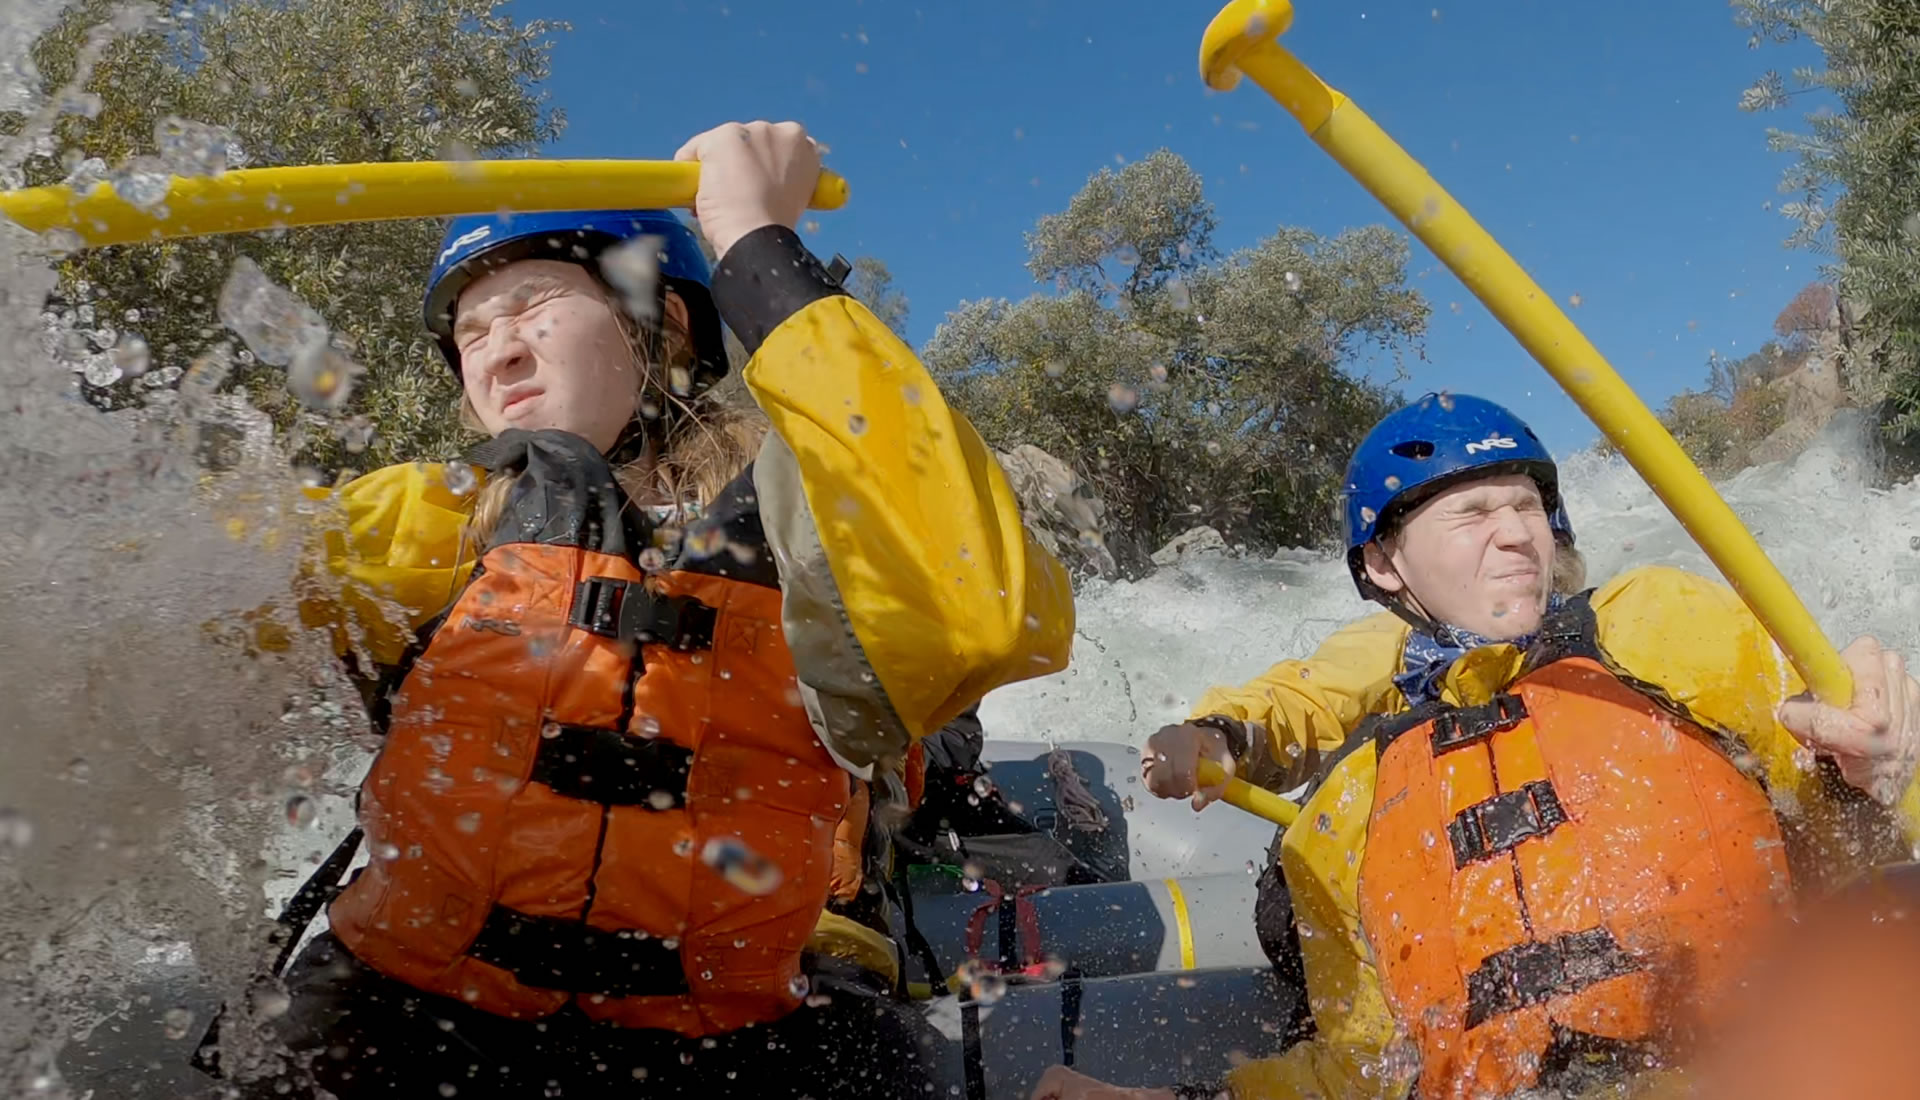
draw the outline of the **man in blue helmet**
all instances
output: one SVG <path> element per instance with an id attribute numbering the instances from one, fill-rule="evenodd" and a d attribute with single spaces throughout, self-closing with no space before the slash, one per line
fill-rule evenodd
<path id="1" fill-rule="evenodd" d="M 1899 656 L 1864 638 L 1844 651 L 1857 688 L 1849 710 L 1819 705 L 1733 591 L 1671 567 L 1637 568 L 1585 593 L 1553 459 L 1531 430 L 1504 408 L 1473 396 L 1429 394 L 1382 420 L 1355 450 L 1345 488 L 1348 565 L 1359 592 L 1388 609 L 1340 629 L 1308 659 L 1283 661 L 1246 685 L 1209 689 L 1187 722 L 1157 731 L 1143 754 L 1143 783 L 1157 795 L 1210 802 L 1222 792 L 1195 783 L 1201 757 L 1271 790 L 1306 789 L 1298 821 L 1278 835 L 1254 920 L 1278 969 L 1306 986 L 1309 1020 L 1275 1023 L 1287 1050 L 1237 1067 L 1226 1080 L 1168 1090 L 1113 1089 L 1057 1067 L 1034 1094 L 1040 1100 L 1124 1100 L 1225 1093 L 1235 1100 L 1290 1100 L 1301 1096 L 1467 1098 L 1545 1087 L 1561 1094 L 1686 1059 L 1691 1036 L 1710 1032 L 1740 983 L 1748 949 L 1792 910 L 1797 898 L 1879 861 L 1903 859 L 1920 833 L 1920 690 Z"/>
<path id="2" fill-rule="evenodd" d="M 329 921 L 284 974 L 290 1001 L 270 1022 L 295 1057 L 249 1087 L 256 1096 L 874 1097 L 922 1096 L 936 1088 L 934 1036 L 901 1000 L 898 951 L 856 903 L 869 801 L 887 799 L 909 749 L 997 686 L 1063 668 L 1074 621 L 1065 570 L 1026 534 L 1015 497 L 990 452 L 905 345 L 842 288 L 793 231 L 820 174 L 819 151 L 798 124 L 757 122 L 708 130 L 679 153 L 702 165 L 695 211 L 719 259 L 712 275 L 690 231 L 667 211 L 601 211 L 457 219 L 436 257 L 425 302 L 426 324 L 462 385 L 464 421 L 490 437 L 460 463 L 401 463 L 312 494 L 339 507 L 314 564 L 334 578 L 303 593 L 303 618 L 376 666 L 370 711 L 384 741 L 358 793 L 368 864 L 338 886 L 359 831 L 289 907 L 286 952 L 322 906 Z M 744 344 L 750 411 L 721 405 L 708 388 L 726 369 L 721 319 Z"/>

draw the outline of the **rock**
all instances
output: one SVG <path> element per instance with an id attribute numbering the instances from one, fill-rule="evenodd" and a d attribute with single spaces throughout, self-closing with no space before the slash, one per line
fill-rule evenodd
<path id="1" fill-rule="evenodd" d="M 1227 555 L 1230 550 L 1222 535 L 1213 527 L 1204 525 L 1189 530 L 1171 540 L 1159 550 L 1150 556 L 1154 565 L 1167 566 L 1196 557 L 1211 554 Z"/>
<path id="2" fill-rule="evenodd" d="M 1105 504 L 1065 462 L 1033 444 L 1023 444 L 1008 452 L 995 453 L 1020 503 L 1024 522 L 1036 541 L 1066 564 L 1083 563 L 1100 576 L 1113 576 L 1119 571 L 1115 559 L 1106 546 Z"/>
<path id="3" fill-rule="evenodd" d="M 1837 341 L 1829 334 L 1823 334 L 1816 343 L 1815 352 L 1801 368 L 1768 383 L 1784 395 L 1784 421 L 1779 428 L 1751 447 L 1748 461 L 1758 464 L 1784 460 L 1800 453 L 1814 440 L 1836 412 L 1850 404 L 1849 397 L 1834 365 L 1837 361 Z"/>

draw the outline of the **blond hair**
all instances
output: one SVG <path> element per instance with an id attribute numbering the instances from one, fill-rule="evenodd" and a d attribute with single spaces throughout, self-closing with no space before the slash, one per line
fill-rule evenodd
<path id="1" fill-rule="evenodd" d="M 631 502 L 659 501 L 673 507 L 683 523 L 690 507 L 704 507 L 751 463 L 770 425 L 758 406 L 729 403 L 710 390 L 689 397 L 676 392 L 671 380 L 691 378 L 695 363 L 691 337 L 681 319 L 670 311 L 664 315 L 659 339 L 660 363 L 651 362 L 642 330 L 595 271 L 594 281 L 615 317 L 637 366 L 639 398 L 631 428 L 649 437 L 644 454 L 615 468 L 614 475 Z M 466 538 L 476 554 L 485 551 L 505 505 L 511 478 L 492 479 L 477 493 Z M 461 425 L 482 434 L 486 432 L 469 398 L 463 393 L 458 410 Z"/>

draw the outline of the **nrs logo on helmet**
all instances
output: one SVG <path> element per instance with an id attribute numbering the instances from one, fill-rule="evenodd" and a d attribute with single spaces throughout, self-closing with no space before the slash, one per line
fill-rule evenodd
<path id="1" fill-rule="evenodd" d="M 1465 449 L 1469 455 L 1489 451 L 1496 448 L 1505 449 L 1517 449 L 1518 443 L 1514 439 L 1497 435 L 1493 435 L 1477 442 L 1468 442 Z"/>

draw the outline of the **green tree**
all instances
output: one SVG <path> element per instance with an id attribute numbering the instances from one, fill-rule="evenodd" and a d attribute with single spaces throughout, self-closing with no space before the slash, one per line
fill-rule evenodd
<path id="1" fill-rule="evenodd" d="M 1767 72 L 1740 100 L 1748 110 L 1776 110 L 1803 93 L 1825 93 L 1839 102 L 1839 112 L 1822 108 L 1809 113 L 1805 132 L 1771 131 L 1771 147 L 1795 156 L 1782 178 L 1782 190 L 1800 197 L 1781 208 L 1797 224 L 1788 244 L 1815 247 L 1836 259 L 1832 268 L 1853 323 L 1846 371 L 1849 388 L 1857 402 L 1882 405 L 1887 429 L 1897 438 L 1920 434 L 1920 144 L 1913 136 L 1920 131 L 1920 9 L 1909 0 L 1734 0 L 1739 23 L 1753 29 L 1752 44 L 1806 40 L 1824 51 L 1824 66 L 1795 69 L 1791 92 L 1779 72 Z"/>
<path id="2" fill-rule="evenodd" d="M 908 300 L 903 293 L 892 288 L 893 276 L 885 263 L 875 257 L 861 256 L 853 260 L 851 270 L 842 282 L 848 293 L 863 303 L 898 336 L 905 340 L 909 306 Z"/>
<path id="3" fill-rule="evenodd" d="M 1406 283 L 1407 242 L 1378 225 L 1327 238 L 1286 226 L 1254 247 L 1220 258 L 1212 245 L 1214 217 L 1198 175 L 1176 154 L 1163 150 L 1143 160 L 1094 175 L 1065 211 L 1043 217 L 1028 235 L 1029 271 L 1053 293 L 963 303 L 938 327 L 923 356 L 947 391 L 997 449 L 1032 443 L 1068 461 L 1107 501 L 1116 557 L 1133 569 L 1164 541 L 1192 526 L 1209 523 L 1234 540 L 1258 547 L 1307 544 L 1332 533 L 1345 460 L 1358 439 L 1395 400 L 1388 387 L 1364 381 L 1344 369 L 1369 348 L 1399 357 L 1423 334 L 1429 307 Z"/>
<path id="4" fill-rule="evenodd" d="M 113 179 L 124 196 L 155 173 L 210 174 L 227 168 L 528 155 L 556 137 L 565 120 L 536 87 L 547 74 L 552 33 L 565 25 L 509 18 L 503 0 L 232 0 L 218 7 L 174 3 L 141 30 L 112 42 L 53 133 L 53 143 L 25 162 L 26 184 Z M 332 346 L 366 371 L 340 408 L 308 408 L 290 392 L 286 371 L 253 362 L 243 348 L 231 378 L 295 441 L 300 459 L 326 470 L 456 453 L 465 440 L 452 415 L 458 390 L 421 330 L 418 303 L 441 225 L 415 220 L 272 232 L 93 250 L 69 256 L 61 274 L 73 356 L 90 363 L 88 396 L 99 404 L 127 404 L 165 390 L 210 346 L 233 338 L 217 314 L 221 289 L 241 258 L 312 306 L 332 331 Z M 80 0 L 36 44 L 33 56 L 49 94 L 67 83 L 89 35 L 117 6 L 109 0 Z M 121 381 L 99 352 L 118 344 L 120 366 L 149 369 Z M 18 113 L 0 118 L 6 133 L 19 133 L 24 121 Z M 141 337 L 150 357 L 144 364 L 131 334 Z"/>

